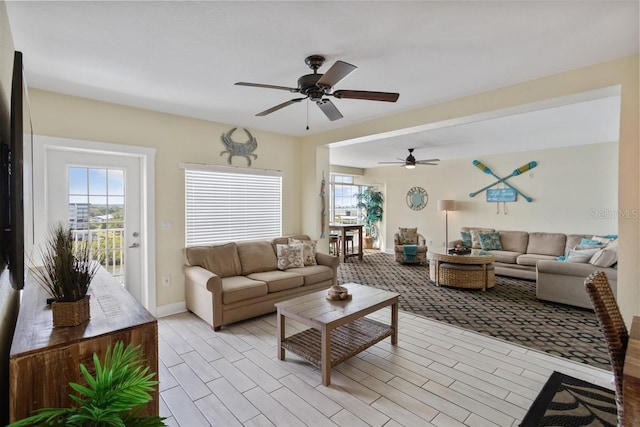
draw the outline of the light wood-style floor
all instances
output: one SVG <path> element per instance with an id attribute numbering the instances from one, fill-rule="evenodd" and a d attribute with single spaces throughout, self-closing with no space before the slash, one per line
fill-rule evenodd
<path id="1" fill-rule="evenodd" d="M 553 369 L 612 389 L 611 374 L 606 371 L 551 356 L 401 311 L 398 346 L 393 347 L 388 338 L 333 369 L 331 387 L 321 385 L 321 371 L 287 351 L 285 361 L 277 361 L 275 313 L 229 326 L 216 333 L 206 323 L 189 312 L 159 319 L 159 340 L 160 356 L 159 371 L 161 398 L 160 412 L 170 426 L 194 427 L 203 426 L 388 426 L 517 426 Z M 385 309 L 370 316 L 388 324 L 391 310 Z M 287 318 L 287 335 L 300 331 L 302 326 Z"/>

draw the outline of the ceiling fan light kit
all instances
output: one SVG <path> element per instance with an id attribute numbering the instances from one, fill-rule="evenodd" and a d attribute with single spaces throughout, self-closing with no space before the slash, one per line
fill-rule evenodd
<path id="1" fill-rule="evenodd" d="M 416 160 L 412 153 L 416 149 L 412 148 L 408 148 L 409 154 L 406 159 L 397 158 L 398 161 L 393 161 L 377 162 L 380 164 L 398 164 L 407 169 L 414 169 L 418 165 L 438 165 L 434 162 L 440 161 L 440 159 L 434 159 Z"/>
<path id="2" fill-rule="evenodd" d="M 339 99 L 354 99 L 389 102 L 396 102 L 399 97 L 399 93 L 352 90 L 339 90 L 333 91 L 333 87 L 357 69 L 354 65 L 338 60 L 323 75 L 316 72 L 325 63 L 325 57 L 318 55 L 309 55 L 304 62 L 312 69 L 314 73 L 298 77 L 296 88 L 274 85 L 244 82 L 238 82 L 234 85 L 283 90 L 304 95 L 306 96 L 302 98 L 295 98 L 272 107 L 256 114 L 256 116 L 265 116 L 288 106 L 306 99 L 310 100 L 315 103 L 330 121 L 334 121 L 344 117 L 331 100 L 325 97 L 332 96 Z"/>

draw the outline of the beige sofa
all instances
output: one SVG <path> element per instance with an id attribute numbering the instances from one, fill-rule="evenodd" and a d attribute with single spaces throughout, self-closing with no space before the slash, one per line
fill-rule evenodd
<path id="1" fill-rule="evenodd" d="M 617 286 L 617 269 L 613 267 L 601 267 L 587 263 L 578 263 L 557 261 L 557 257 L 566 255 L 569 250 L 578 246 L 583 238 L 590 239 L 594 234 L 571 234 L 498 230 L 502 250 L 488 250 L 495 258 L 495 273 L 501 275 L 532 280 L 536 280 L 536 296 L 540 299 L 586 308 L 593 308 L 584 287 L 584 280 L 588 275 L 597 270 L 605 272 L 615 294 Z M 489 228 L 462 227 L 460 231 L 466 231 L 476 236 L 482 231 L 497 231 Z M 479 241 L 477 237 L 472 241 L 473 247 L 481 248 Z M 462 244 L 462 240 L 451 241 L 451 245 Z"/>
<path id="2" fill-rule="evenodd" d="M 308 265 L 279 271 L 276 245 L 285 245 L 289 242 L 286 236 L 269 241 L 257 241 L 233 242 L 219 245 L 191 247 L 183 249 L 186 302 L 187 309 L 209 323 L 217 331 L 224 325 L 275 311 L 274 303 L 330 287 L 336 283 L 339 258 L 318 252 L 315 258 L 317 265 Z M 290 237 L 300 240 L 310 240 L 305 234 Z"/>

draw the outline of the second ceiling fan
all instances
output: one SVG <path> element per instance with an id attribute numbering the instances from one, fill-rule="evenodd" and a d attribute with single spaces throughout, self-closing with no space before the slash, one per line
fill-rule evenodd
<path id="1" fill-rule="evenodd" d="M 399 164 L 404 167 L 408 169 L 413 169 L 417 165 L 438 165 L 434 162 L 440 161 L 440 159 L 432 159 L 416 160 L 413 154 L 414 148 L 408 148 L 409 154 L 406 159 L 397 158 L 399 161 L 393 161 L 377 162 L 380 164 Z"/>
<path id="2" fill-rule="evenodd" d="M 320 55 L 312 55 L 305 58 L 305 63 L 313 70 L 313 74 L 304 75 L 297 79 L 297 87 L 291 87 L 245 82 L 238 82 L 234 85 L 286 90 L 293 93 L 299 93 L 306 96 L 299 98 L 295 98 L 260 112 L 255 116 L 265 116 L 293 104 L 308 99 L 316 103 L 329 120 L 334 121 L 344 117 L 328 97 L 332 96 L 339 99 L 354 99 L 392 102 L 396 102 L 399 97 L 399 93 L 352 90 L 333 90 L 334 86 L 358 68 L 354 65 L 338 60 L 323 74 L 318 74 L 317 70 L 324 64 L 325 58 Z"/>

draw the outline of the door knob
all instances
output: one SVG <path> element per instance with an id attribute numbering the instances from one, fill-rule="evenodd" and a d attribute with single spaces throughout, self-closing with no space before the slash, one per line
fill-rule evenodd
<path id="1" fill-rule="evenodd" d="M 138 248 L 140 245 L 137 243 L 133 243 L 133 244 L 128 247 L 130 248 Z"/>

